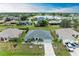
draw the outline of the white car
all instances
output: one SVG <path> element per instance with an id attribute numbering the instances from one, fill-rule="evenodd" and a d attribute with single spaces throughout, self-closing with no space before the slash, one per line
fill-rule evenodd
<path id="1" fill-rule="evenodd" d="M 68 42 L 69 43 L 65 43 L 65 45 L 68 51 L 69 50 L 71 52 L 75 51 L 74 50 L 74 47 Z"/>

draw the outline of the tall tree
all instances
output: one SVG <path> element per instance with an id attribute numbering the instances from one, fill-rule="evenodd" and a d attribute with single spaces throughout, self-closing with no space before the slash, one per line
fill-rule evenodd
<path id="1" fill-rule="evenodd" d="M 48 21 L 46 20 L 41 20 L 39 21 L 38 22 L 39 26 L 47 26 L 48 25 Z"/>
<path id="2" fill-rule="evenodd" d="M 77 19 L 73 19 L 74 24 L 73 25 L 76 30 L 79 25 L 79 21 Z"/>
<path id="3" fill-rule="evenodd" d="M 62 20 L 62 21 L 60 25 L 62 27 L 67 28 L 71 27 L 71 21 L 66 19 Z"/>
<path id="4" fill-rule="evenodd" d="M 21 16 L 21 20 L 24 21 L 27 19 L 27 16 Z"/>

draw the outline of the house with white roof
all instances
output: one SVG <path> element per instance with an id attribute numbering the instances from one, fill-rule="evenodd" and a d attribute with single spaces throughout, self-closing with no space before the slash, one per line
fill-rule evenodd
<path id="1" fill-rule="evenodd" d="M 33 17 L 38 19 L 40 18 L 47 19 L 62 19 L 62 16 L 51 16 L 48 15 L 44 16 L 37 16 Z"/>
<path id="2" fill-rule="evenodd" d="M 63 43 L 68 42 L 78 42 L 77 38 L 75 37 L 78 36 L 79 36 L 79 32 L 77 32 L 71 28 L 65 28 L 63 29 L 58 29 L 57 28 L 56 33 L 58 37 L 58 39 L 63 41 Z"/>
<path id="3" fill-rule="evenodd" d="M 62 20 L 50 20 L 49 23 L 51 25 L 60 25 L 60 24 Z"/>
<path id="4" fill-rule="evenodd" d="M 37 21 L 35 21 L 35 23 L 40 20 L 48 20 L 48 23 L 52 25 L 57 25 L 58 24 L 59 25 L 60 24 L 62 20 L 61 21 L 62 17 L 60 16 L 51 16 L 47 15 L 45 16 L 35 16 L 35 17 Z"/>
<path id="5" fill-rule="evenodd" d="M 3 24 L 5 21 L 4 20 L 0 20 L 0 24 Z"/>
<path id="6" fill-rule="evenodd" d="M 13 38 L 19 38 L 19 37 L 22 33 L 24 31 L 14 28 L 8 28 L 6 29 L 1 32 L 0 33 L 0 41 L 8 41 L 12 39 Z"/>

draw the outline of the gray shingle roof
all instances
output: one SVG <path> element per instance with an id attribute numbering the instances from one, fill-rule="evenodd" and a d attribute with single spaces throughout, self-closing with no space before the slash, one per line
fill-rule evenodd
<path id="1" fill-rule="evenodd" d="M 37 37 L 45 40 L 46 39 L 47 40 L 51 40 L 52 38 L 52 37 L 49 31 L 41 30 L 31 30 L 26 34 L 25 39 L 26 42 L 28 40 L 26 39 L 33 38 Z"/>
<path id="2" fill-rule="evenodd" d="M 23 31 L 15 28 L 8 28 L 6 29 L 1 32 L 0 33 L 0 37 L 7 38 L 16 38 L 14 37 L 18 38 L 19 36 Z"/>

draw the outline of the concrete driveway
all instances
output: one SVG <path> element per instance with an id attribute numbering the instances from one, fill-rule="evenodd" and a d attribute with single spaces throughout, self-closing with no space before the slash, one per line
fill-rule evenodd
<path id="1" fill-rule="evenodd" d="M 55 55 L 52 44 L 50 43 L 44 43 L 44 46 L 45 56 L 55 56 Z"/>
<path id="2" fill-rule="evenodd" d="M 76 48 L 76 50 L 75 48 L 73 52 L 70 52 L 71 56 L 79 56 L 79 48 Z"/>

